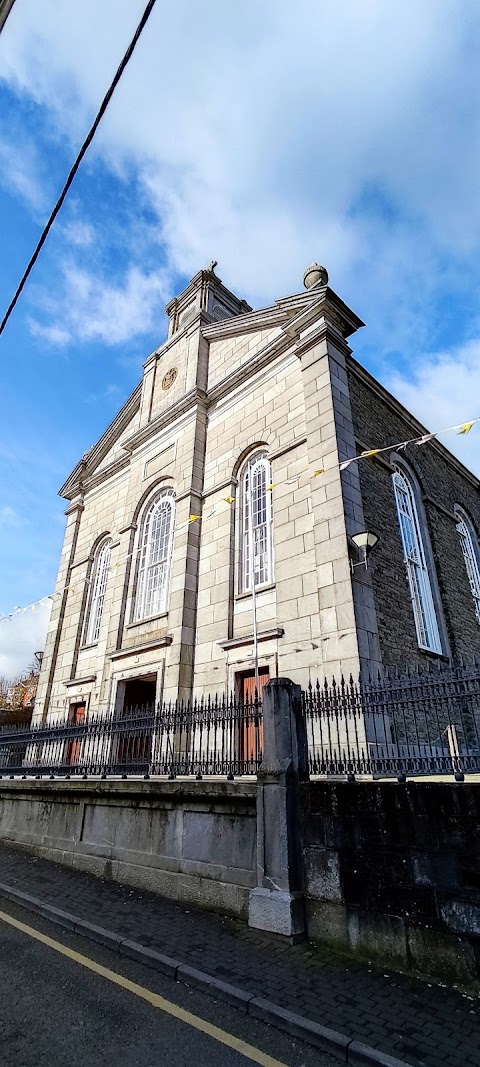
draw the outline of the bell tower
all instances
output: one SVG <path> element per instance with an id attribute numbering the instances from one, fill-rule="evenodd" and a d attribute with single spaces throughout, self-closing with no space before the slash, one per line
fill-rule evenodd
<path id="1" fill-rule="evenodd" d="M 203 313 L 204 321 L 208 323 L 228 318 L 253 310 L 246 301 L 238 298 L 223 285 L 220 278 L 215 274 L 216 261 L 212 260 L 207 268 L 198 272 L 192 279 L 184 291 L 169 302 L 165 309 L 166 313 L 169 318 L 169 339 L 175 334 L 187 326 L 198 314 Z"/>

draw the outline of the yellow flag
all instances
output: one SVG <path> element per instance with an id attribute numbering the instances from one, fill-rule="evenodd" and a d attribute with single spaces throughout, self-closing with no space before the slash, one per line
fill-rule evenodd
<path id="1" fill-rule="evenodd" d="M 275 487 L 275 483 L 272 483 L 267 486 L 267 490 L 272 491 Z"/>
<path id="2" fill-rule="evenodd" d="M 465 423 L 461 425 L 461 427 L 458 432 L 459 435 L 463 435 L 468 433 L 471 429 L 474 424 L 479 420 L 477 419 L 473 420 Z"/>
<path id="3" fill-rule="evenodd" d="M 378 448 L 374 449 L 372 449 L 360 452 L 360 456 L 365 458 L 368 457 L 373 456 L 377 454 L 382 450 Z"/>
<path id="4" fill-rule="evenodd" d="M 230 505 L 234 503 L 235 502 L 235 498 L 231 496 L 229 496 L 224 498 L 225 502 L 226 502 Z"/>
<path id="5" fill-rule="evenodd" d="M 324 468 L 322 468 L 314 471 L 314 476 L 318 476 L 324 473 Z"/>
<path id="6" fill-rule="evenodd" d="M 190 514 L 189 518 L 189 522 L 195 522 L 199 520 L 200 519 L 200 515 Z"/>

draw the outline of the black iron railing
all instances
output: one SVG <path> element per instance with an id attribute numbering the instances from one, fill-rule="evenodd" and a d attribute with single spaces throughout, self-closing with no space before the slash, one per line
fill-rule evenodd
<path id="1" fill-rule="evenodd" d="M 387 675 L 376 681 L 348 681 L 318 683 L 301 693 L 307 733 L 310 774 L 324 776 L 374 775 L 379 777 L 452 773 L 460 780 L 466 772 L 480 771 L 480 662 L 443 667 L 426 672 L 414 671 Z"/>
<path id="2" fill-rule="evenodd" d="M 192 702 L 130 708 L 120 717 L 92 712 L 80 725 L 65 720 L 39 726 L 0 730 L 0 775 L 63 776 L 67 777 L 116 775 L 121 777 L 158 775 L 173 779 L 179 776 L 226 776 L 255 775 L 261 762 L 263 735 L 261 700 L 241 701 L 232 698 L 216 697 Z"/>

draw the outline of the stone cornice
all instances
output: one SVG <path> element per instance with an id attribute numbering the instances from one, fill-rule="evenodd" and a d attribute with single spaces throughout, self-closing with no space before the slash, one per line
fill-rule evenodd
<path id="1" fill-rule="evenodd" d="M 92 674 L 87 676 L 71 679 L 63 683 L 65 687 L 70 688 L 75 687 L 79 687 L 86 684 L 90 683 L 95 682 L 97 678 L 97 674 Z"/>
<path id="2" fill-rule="evenodd" d="M 218 646 L 225 651 L 239 647 L 253 644 L 254 639 L 253 634 L 230 639 L 223 641 L 217 642 Z M 277 627 L 267 630 L 258 632 L 257 637 L 257 641 L 266 641 L 272 639 L 277 639 L 283 637 L 285 630 L 281 627 Z"/>
<path id="3" fill-rule="evenodd" d="M 75 501 L 70 504 L 66 509 L 64 513 L 67 517 L 68 516 L 77 512 L 82 512 L 85 506 L 83 500 Z"/>
<path id="4" fill-rule="evenodd" d="M 272 462 L 286 454 L 291 451 L 307 443 L 307 437 L 302 437 L 269 453 L 269 457 Z"/>
<path id="5" fill-rule="evenodd" d="M 229 319 L 222 320 L 205 326 L 202 330 L 202 335 L 209 341 L 218 340 L 244 333 L 256 331 L 270 327 L 281 326 L 290 316 L 287 311 L 273 306 Z"/>
<path id="6" fill-rule="evenodd" d="M 295 345 L 295 352 L 299 357 L 318 343 L 324 340 L 331 341 L 336 348 L 346 356 L 350 355 L 352 350 L 335 326 L 327 320 L 323 319 L 314 330 L 310 331 L 307 335 L 299 339 Z"/>
<path id="7" fill-rule="evenodd" d="M 348 370 L 366 385 L 389 406 L 400 419 L 412 427 L 412 436 L 422 436 L 431 432 L 414 417 L 388 390 L 350 355 L 347 366 Z M 428 444 L 441 454 L 443 458 L 461 474 L 476 490 L 480 492 L 480 480 L 466 467 L 437 439 L 432 439 Z M 379 442 L 371 442 L 368 447 L 373 447 Z M 395 446 L 392 442 L 392 452 Z"/>
<path id="8" fill-rule="evenodd" d="M 83 486 L 86 493 L 106 480 L 118 473 L 125 468 L 129 466 L 131 459 L 130 455 L 122 455 L 84 481 Z"/>
<path id="9" fill-rule="evenodd" d="M 133 646 L 129 648 L 125 648 L 108 654 L 107 658 L 114 661 L 154 650 L 161 647 L 167 647 L 171 645 L 173 641 L 173 637 L 170 633 L 152 641 L 139 645 Z"/>
<path id="10" fill-rule="evenodd" d="M 167 409 L 150 422 L 141 427 L 130 437 L 123 442 L 123 448 L 131 453 L 148 440 L 148 438 L 158 433 L 190 409 L 196 406 L 207 407 L 207 396 L 204 391 L 194 387 L 186 393 L 178 402 Z"/>
<path id="11" fill-rule="evenodd" d="M 142 387 L 142 382 L 140 382 L 99 440 L 82 458 L 59 491 L 59 495 L 71 500 L 78 492 L 84 481 L 94 472 L 128 425 L 140 406 Z"/>
<path id="12" fill-rule="evenodd" d="M 248 332 L 284 324 L 290 320 L 292 326 L 297 333 L 296 323 L 303 315 L 307 318 L 313 314 L 313 318 L 322 309 L 329 309 L 328 317 L 337 322 L 345 338 L 366 324 L 337 296 L 333 290 L 326 286 L 318 286 L 297 294 L 277 300 L 274 305 L 213 324 L 203 329 L 203 336 L 209 340 L 219 339 L 243 332 Z"/>

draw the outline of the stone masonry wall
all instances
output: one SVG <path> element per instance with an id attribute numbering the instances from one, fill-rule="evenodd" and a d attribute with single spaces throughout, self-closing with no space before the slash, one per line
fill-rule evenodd
<path id="1" fill-rule="evenodd" d="M 454 514 L 454 505 L 459 505 L 467 512 L 478 533 L 480 529 L 480 499 L 473 480 L 436 448 L 428 445 L 420 447 L 412 446 L 402 455 L 418 480 L 431 544 L 450 653 L 454 659 L 462 655 L 480 654 L 480 627 L 475 616 L 473 597 L 469 586 Z M 382 655 L 385 666 L 424 663 L 427 658 L 439 659 L 419 649 L 403 557 L 402 546 L 391 479 L 392 469 L 388 463 L 369 460 L 358 463 L 366 526 L 378 534 L 379 540 L 369 560 L 369 571 L 373 585 Z M 368 448 L 417 436 L 418 430 L 355 372 L 355 364 L 350 360 L 349 369 L 350 395 L 356 436 L 360 448 Z"/>
<path id="2" fill-rule="evenodd" d="M 446 980 L 451 979 L 469 987 L 476 984 L 480 959 L 480 793 L 478 784 L 432 783 L 356 783 L 311 781 L 301 786 L 302 824 L 305 870 L 308 938 L 325 942 L 348 951 L 404 970 L 411 969 Z"/>
<path id="3" fill-rule="evenodd" d="M 48 858 L 102 877 L 154 891 L 177 900 L 194 903 L 201 907 L 247 917 L 249 889 L 256 884 L 256 783 L 198 782 L 164 782 L 26 781 L 16 780 L 0 782 L 0 840 L 15 842 Z"/>

